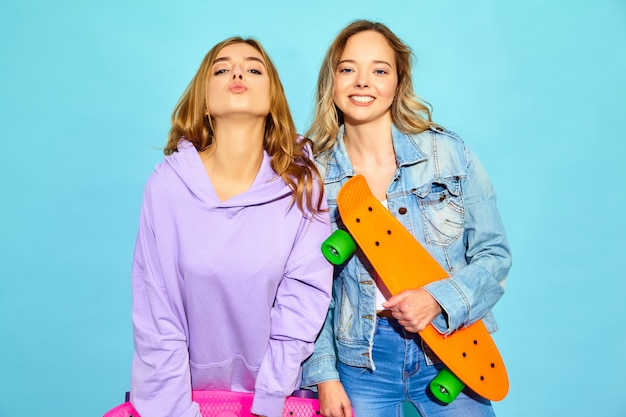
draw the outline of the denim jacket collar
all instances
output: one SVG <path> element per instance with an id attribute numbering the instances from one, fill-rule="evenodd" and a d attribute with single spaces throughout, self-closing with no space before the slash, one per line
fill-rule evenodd
<path id="1" fill-rule="evenodd" d="M 357 175 L 348 156 L 344 140 L 346 126 L 342 125 L 337 136 L 337 144 L 329 156 L 327 163 L 327 172 L 325 176 L 325 183 L 330 183 L 339 181 L 346 177 L 351 177 Z M 396 157 L 396 163 L 398 167 L 412 165 L 428 158 L 427 154 L 423 152 L 415 141 L 413 136 L 402 133 L 392 124 L 392 141 Z"/>

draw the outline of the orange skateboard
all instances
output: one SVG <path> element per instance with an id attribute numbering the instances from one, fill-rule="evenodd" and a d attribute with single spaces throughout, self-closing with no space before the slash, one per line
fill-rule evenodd
<path id="1" fill-rule="evenodd" d="M 374 268 L 391 294 L 395 295 L 404 290 L 418 288 L 437 280 L 448 278 L 448 274 L 426 250 L 372 194 L 364 177 L 357 175 L 344 184 L 338 194 L 338 206 L 342 220 L 351 235 L 342 230 L 335 231 L 322 245 L 322 252 L 331 263 L 339 265 L 346 261 L 356 249 L 355 241 Z M 430 384 L 431 391 L 441 402 L 450 403 L 461 392 L 465 385 L 484 398 L 498 402 L 506 396 L 509 386 L 507 373 L 502 359 L 494 342 L 482 321 L 478 321 L 447 336 L 442 335 L 431 324 L 418 334 L 446 366 Z"/>

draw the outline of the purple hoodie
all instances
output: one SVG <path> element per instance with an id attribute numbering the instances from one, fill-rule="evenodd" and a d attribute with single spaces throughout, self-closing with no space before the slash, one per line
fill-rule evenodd
<path id="1" fill-rule="evenodd" d="M 199 406 L 191 400 L 191 390 L 228 390 L 255 393 L 252 412 L 271 417 L 280 416 L 285 399 L 299 384 L 301 362 L 312 353 L 314 341 L 323 323 L 330 302 L 333 267 L 321 256 L 320 245 L 331 231 L 327 212 L 314 218 L 309 212 L 305 216 L 291 201 L 292 192 L 270 167 L 270 158 L 266 153 L 259 172 L 250 190 L 220 203 L 196 149 L 184 138 L 178 145 L 178 152 L 166 157 L 156 168 L 146 184 L 132 271 L 133 306 L 132 311 L 135 347 L 132 369 L 131 401 L 143 417 L 200 417 Z"/>

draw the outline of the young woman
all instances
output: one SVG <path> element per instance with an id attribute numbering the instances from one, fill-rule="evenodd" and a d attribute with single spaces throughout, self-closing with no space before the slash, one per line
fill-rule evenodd
<path id="1" fill-rule="evenodd" d="M 320 244 L 331 232 L 322 185 L 307 141 L 297 135 L 276 69 L 258 41 L 230 38 L 212 47 L 174 110 L 164 161 L 156 167 L 146 186 L 132 273 L 135 353 L 132 368 L 131 401 L 142 416 L 200 416 L 199 406 L 192 401 L 191 390 L 225 390 L 254 392 L 253 413 L 272 417 L 281 416 L 284 400 L 299 384 L 301 362 L 310 355 L 330 302 L 333 270 L 321 255 Z"/>
<path id="2" fill-rule="evenodd" d="M 315 118 L 308 134 L 314 140 L 316 161 L 324 179 L 333 228 L 342 227 L 335 201 L 338 191 L 351 176 L 363 174 L 373 193 L 390 211 L 428 250 L 449 273 L 451 278 L 390 296 L 367 261 L 361 256 L 353 256 L 343 265 L 336 269 L 331 307 L 313 354 L 304 364 L 303 387 L 317 387 L 323 415 L 327 417 L 351 416 L 351 405 L 357 417 L 388 417 L 401 415 L 404 400 L 412 402 L 423 416 L 491 416 L 493 412 L 490 402 L 466 390 L 451 405 L 444 405 L 429 395 L 428 385 L 438 371 L 437 359 L 416 334 L 431 322 L 444 335 L 482 318 L 491 332 L 497 328 L 491 310 L 504 291 L 504 281 L 511 264 L 509 247 L 496 205 L 496 195 L 486 174 L 473 153 L 458 136 L 432 122 L 429 110 L 414 93 L 411 78 L 411 50 L 383 24 L 357 20 L 340 32 L 328 50 L 319 75 Z"/>

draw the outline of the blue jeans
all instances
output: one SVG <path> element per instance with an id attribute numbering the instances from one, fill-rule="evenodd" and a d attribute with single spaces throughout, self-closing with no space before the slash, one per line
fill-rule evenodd
<path id="1" fill-rule="evenodd" d="M 446 405 L 436 400 L 430 392 L 429 384 L 441 368 L 441 364 L 428 365 L 422 347 L 421 339 L 418 334 L 407 332 L 394 319 L 378 318 L 378 323 L 373 342 L 373 360 L 376 366 L 375 372 L 369 369 L 350 366 L 339 362 L 338 369 L 341 381 L 352 404 L 356 417 L 403 417 L 403 401 L 411 402 L 423 417 L 491 417 L 495 416 L 491 403 L 466 389 L 450 404 Z"/>

